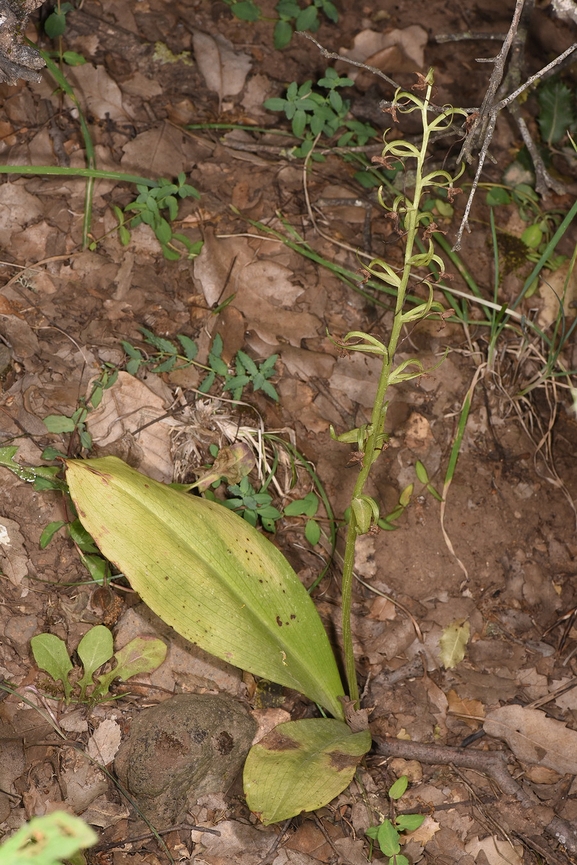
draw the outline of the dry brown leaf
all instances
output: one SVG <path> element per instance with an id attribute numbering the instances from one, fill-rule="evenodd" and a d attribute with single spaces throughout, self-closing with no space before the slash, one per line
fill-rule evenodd
<path id="1" fill-rule="evenodd" d="M 13 520 L 2 518 L 0 524 L 0 570 L 10 581 L 15 586 L 19 586 L 28 573 L 28 557 L 24 544 L 24 538 L 20 531 L 20 526 Z"/>
<path id="2" fill-rule="evenodd" d="M 60 231 L 46 220 L 42 220 L 27 227 L 22 231 L 14 232 L 11 237 L 10 248 L 11 255 L 18 260 L 23 260 L 29 262 L 34 262 L 47 257 L 47 249 L 50 243 L 55 243 Z"/>
<path id="3" fill-rule="evenodd" d="M 27 191 L 20 181 L 15 182 L 8 182 L 0 186 L 0 243 L 5 247 L 9 246 L 12 233 L 42 216 L 42 205 L 39 199 Z"/>
<path id="4" fill-rule="evenodd" d="M 120 745 L 122 734 L 121 728 L 117 721 L 110 719 L 104 719 L 99 725 L 89 739 L 87 745 L 87 752 L 89 756 L 99 764 L 106 766 L 113 762 Z"/>
<path id="5" fill-rule="evenodd" d="M 458 671 L 459 685 L 459 692 L 469 699 L 479 699 L 485 706 L 512 700 L 517 692 L 516 680 L 512 673 L 508 675 L 509 671 L 505 669 L 499 669 L 500 675 L 472 670 L 462 666 Z"/>
<path id="6" fill-rule="evenodd" d="M 127 806 L 108 801 L 107 796 L 103 795 L 98 797 L 82 815 L 84 820 L 94 826 L 105 829 L 116 824 L 121 820 L 126 820 L 130 813 Z M 150 865 L 154 865 L 155 859 L 149 859 Z"/>
<path id="7" fill-rule="evenodd" d="M 221 35 L 212 35 L 198 31 L 194 31 L 192 38 L 196 63 L 209 89 L 217 93 L 221 103 L 224 97 L 237 95 L 242 89 L 251 66 L 250 58 L 242 52 L 235 52 L 231 43 Z"/>
<path id="8" fill-rule="evenodd" d="M 138 97 L 148 101 L 153 97 L 159 95 L 163 92 L 163 88 L 158 81 L 148 77 L 137 70 L 130 78 L 120 83 L 120 86 L 123 93 L 133 97 Z"/>
<path id="9" fill-rule="evenodd" d="M 194 262 L 194 277 L 202 291 L 209 307 L 221 301 L 221 296 L 235 295 L 232 305 L 243 314 L 257 335 L 269 345 L 276 345 L 281 341 L 299 347 L 303 339 L 316 337 L 321 329 L 321 323 L 317 316 L 293 307 L 305 292 L 301 286 L 293 284 L 294 274 L 287 266 L 269 258 L 257 259 L 246 238 L 238 237 L 219 239 L 207 230 L 203 249 Z"/>
<path id="10" fill-rule="evenodd" d="M 360 838 L 346 837 L 344 838 L 336 838 L 333 843 L 338 855 L 338 860 L 345 865 L 367 865 L 367 861 L 365 849 L 365 841 Z M 332 858 L 328 861 L 333 861 Z"/>
<path id="11" fill-rule="evenodd" d="M 483 704 L 478 700 L 465 699 L 458 696 L 457 692 L 451 689 L 447 694 L 448 704 L 448 710 L 450 714 L 459 716 L 470 726 L 476 729 L 478 726 L 478 720 L 484 718 L 485 714 L 485 709 Z"/>
<path id="12" fill-rule="evenodd" d="M 119 122 L 133 119 L 126 109 L 123 100 L 122 92 L 116 83 L 108 74 L 104 66 L 94 66 L 89 63 L 76 67 L 68 73 L 71 79 L 75 90 L 80 99 L 85 105 L 89 113 L 99 120 L 104 120 L 108 114 L 111 120 Z"/>
<path id="13" fill-rule="evenodd" d="M 121 371 L 114 386 L 104 392 L 102 401 L 96 410 L 89 415 L 87 426 L 97 447 L 124 458 L 130 455 L 130 462 L 143 472 L 156 480 L 171 482 L 173 478 L 173 465 L 170 453 L 170 434 L 175 422 L 170 418 L 159 419 L 166 414 L 166 401 L 154 393 L 144 383 L 128 373 Z M 159 421 L 141 430 L 145 425 L 155 420 Z"/>
<path id="14" fill-rule="evenodd" d="M 16 316 L 20 319 L 24 318 L 20 311 L 22 305 L 10 300 L 0 293 L 0 316 Z"/>
<path id="15" fill-rule="evenodd" d="M 288 373 L 306 382 L 310 381 L 316 378 L 329 379 L 334 368 L 335 360 L 331 355 L 320 352 L 307 350 L 294 346 L 281 344 L 278 349 Z"/>
<path id="16" fill-rule="evenodd" d="M 322 832 L 318 825 L 309 820 L 305 820 L 297 829 L 295 833 L 288 838 L 285 845 L 287 849 L 304 855 L 313 857 L 312 861 L 316 862 L 329 863 L 333 850 L 327 839 L 327 833 L 333 842 L 342 837 L 342 833 L 336 825 L 327 823 L 326 832 Z"/>
<path id="17" fill-rule="evenodd" d="M 408 778 L 410 785 L 421 784 L 423 780 L 423 771 L 422 764 L 415 760 L 409 760 L 402 758 L 393 758 L 388 765 L 392 774 L 398 779 L 405 774 Z"/>
<path id="18" fill-rule="evenodd" d="M 77 813 L 81 813 L 99 797 L 107 791 L 106 779 L 100 769 L 95 765 L 83 754 L 71 754 L 65 761 L 61 777 L 67 803 L 69 807 L 74 809 Z"/>
<path id="19" fill-rule="evenodd" d="M 193 830 L 191 834 L 191 839 L 194 843 L 198 858 L 212 865 L 228 865 L 228 863 L 238 863 L 244 865 L 257 865 L 271 848 L 271 837 L 269 833 L 261 831 L 256 827 L 241 823 L 234 820 L 226 820 L 218 824 L 219 836 Z"/>
<path id="20" fill-rule="evenodd" d="M 352 356 L 337 359 L 334 372 L 331 378 L 331 390 L 339 400 L 338 391 L 342 391 L 348 398 L 366 408 L 371 408 L 374 402 L 381 366 L 380 358 L 372 356 L 366 356 L 355 352 Z"/>
<path id="21" fill-rule="evenodd" d="M 258 728 L 252 743 L 253 745 L 259 742 L 272 730 L 280 724 L 291 720 L 290 713 L 281 708 L 269 708 L 267 709 L 256 709 L 251 712 L 258 724 Z"/>
<path id="22" fill-rule="evenodd" d="M 245 341 L 245 335 L 246 325 L 244 317 L 241 312 L 232 305 L 229 304 L 218 316 L 215 328 L 212 333 L 213 337 L 217 334 L 221 336 L 223 344 L 222 357 L 225 363 L 230 364 L 236 355 L 238 350 L 242 349 Z"/>
<path id="23" fill-rule="evenodd" d="M 555 784 L 559 782 L 562 777 L 559 773 L 547 768 L 543 766 L 529 766 L 523 776 L 535 784 Z"/>
<path id="24" fill-rule="evenodd" d="M 539 286 L 539 294 L 543 301 L 543 306 L 538 317 L 539 328 L 545 329 L 555 322 L 559 316 L 562 307 L 564 315 L 569 318 L 573 318 L 576 313 L 574 301 L 577 295 L 577 267 L 570 272 L 571 261 L 567 261 L 556 270 L 548 273 Z"/>
<path id="25" fill-rule="evenodd" d="M 426 30 L 418 25 L 412 25 L 403 29 L 395 29 L 385 33 L 368 30 L 363 30 L 355 37 L 352 49 L 340 49 L 340 54 L 350 59 L 366 63 L 392 75 L 399 72 L 415 71 L 424 68 L 424 50 L 428 38 Z M 366 71 L 353 69 L 347 66 L 346 73 L 351 79 L 355 80 L 360 89 L 367 89 L 374 81 L 374 75 Z"/>
<path id="26" fill-rule="evenodd" d="M 368 617 L 380 621 L 388 621 L 396 618 L 396 607 L 389 599 L 379 596 L 372 601 Z"/>
<path id="27" fill-rule="evenodd" d="M 278 852 L 273 861 L 273 865 L 318 865 L 318 860 L 304 853 L 292 850 L 285 847 L 283 847 Z M 238 860 L 238 865 L 251 865 L 243 858 L 242 860 Z"/>
<path id="28" fill-rule="evenodd" d="M 424 845 L 441 829 L 440 825 L 428 814 L 420 827 L 412 832 L 406 834 L 407 841 L 417 842 Z"/>
<path id="29" fill-rule="evenodd" d="M 567 728 L 564 724 L 549 717 L 539 710 L 531 709 L 517 705 L 509 705 L 500 708 L 488 714 L 483 726 L 486 734 L 505 740 L 517 758 L 521 761 L 546 767 L 562 774 L 577 774 L 577 731 Z"/>
<path id="30" fill-rule="evenodd" d="M 423 685 L 427 695 L 436 724 L 439 729 L 439 734 L 442 738 L 446 733 L 446 718 L 448 707 L 448 702 L 446 696 L 436 683 L 429 677 L 427 676 L 423 678 Z"/>
<path id="31" fill-rule="evenodd" d="M 476 859 L 481 851 L 490 865 L 522 865 L 523 857 L 523 849 L 521 845 L 512 845 L 507 841 L 493 836 L 489 836 L 481 840 L 477 837 L 470 840 L 465 846 L 466 851 Z"/>
<path id="32" fill-rule="evenodd" d="M 195 258 L 193 266 L 194 278 L 204 296 L 207 306 L 211 308 L 219 303 L 224 291 L 227 295 L 236 292 L 236 284 L 232 279 L 234 266 L 241 266 L 251 260 L 251 256 L 246 239 L 237 237 L 220 240 L 215 237 L 214 230 L 208 225 L 204 237 L 203 247 L 199 255 Z"/>
<path id="33" fill-rule="evenodd" d="M 182 133 L 166 122 L 157 127 L 141 133 L 123 147 L 123 155 L 121 162 L 123 170 L 133 171 L 148 176 L 172 178 L 180 172 L 189 170 L 191 161 L 187 156 Z"/>

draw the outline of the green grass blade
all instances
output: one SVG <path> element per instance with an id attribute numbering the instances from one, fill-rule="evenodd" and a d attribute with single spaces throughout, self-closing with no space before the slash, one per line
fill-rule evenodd
<path id="1" fill-rule="evenodd" d="M 100 179 L 106 179 L 136 184 L 154 188 L 158 187 L 158 181 L 135 175 L 118 172 L 88 168 L 83 168 L 56 166 L 4 165 L 0 165 L 0 174 L 17 174 L 27 176 L 63 176 Z"/>

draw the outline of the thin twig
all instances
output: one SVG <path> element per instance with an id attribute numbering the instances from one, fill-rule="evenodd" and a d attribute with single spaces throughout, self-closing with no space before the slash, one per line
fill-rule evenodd
<path id="1" fill-rule="evenodd" d="M 550 177 L 522 116 L 520 107 L 513 94 L 519 94 L 522 70 L 525 66 L 525 53 L 529 30 L 529 21 L 535 5 L 535 0 L 525 0 L 525 4 L 518 29 L 512 47 L 508 71 L 497 95 L 498 99 L 507 100 L 507 107 L 518 127 L 524 142 L 530 154 L 534 166 L 536 182 L 536 191 L 541 195 L 545 195 L 550 188 L 561 195 L 564 190 L 564 186 Z M 527 86 L 531 81 L 531 77 L 523 86 Z M 510 96 L 504 96 L 508 91 Z M 554 61 L 555 67 L 558 61 Z"/>
<path id="2" fill-rule="evenodd" d="M 325 48 L 309 33 L 305 31 L 297 31 L 297 35 L 306 38 L 315 44 L 322 54 L 327 59 L 332 59 L 344 62 L 370 72 L 380 77 L 397 90 L 401 87 L 396 81 L 377 68 L 358 61 L 353 60 L 337 53 L 329 51 Z"/>
<path id="3" fill-rule="evenodd" d="M 478 62 L 494 62 L 494 69 L 491 75 L 488 87 L 480 109 L 479 114 L 464 143 L 457 161 L 459 163 L 463 161 L 471 162 L 473 147 L 480 138 L 486 139 L 493 111 L 493 102 L 503 77 L 506 60 L 518 27 L 525 0 L 516 0 L 515 12 L 504 43 L 497 57 L 489 60 L 479 59 Z"/>
<path id="4" fill-rule="evenodd" d="M 504 60 L 501 63 L 501 53 L 495 62 L 499 64 L 492 75 L 489 87 L 481 108 L 479 118 L 465 141 L 458 161 L 464 158 L 470 161 L 472 149 L 476 141 L 483 133 L 483 143 L 479 156 L 479 161 L 469 196 L 453 248 L 456 251 L 460 249 L 463 234 L 468 225 L 468 218 L 494 132 L 498 115 L 503 108 L 511 106 L 512 102 L 536 82 L 544 76 L 548 77 L 555 69 L 572 55 L 577 49 L 577 42 L 517 88 L 509 95 L 488 108 L 487 96 L 490 92 L 493 98 L 502 77 Z M 541 161 L 539 157 L 534 163 L 537 177 L 545 185 L 546 179 L 543 173 L 545 169 L 540 170 Z M 547 177 L 551 182 L 547 186 L 558 192 L 563 190 L 547 173 Z M 526 143 L 523 127 L 517 121 L 525 142 Z M 515 33 L 518 25 L 518 21 L 513 20 L 511 30 L 515 24 Z M 523 6 L 524 0 L 517 0 L 517 6 Z"/>
<path id="5" fill-rule="evenodd" d="M 515 90 L 515 91 L 495 105 L 492 110 L 497 112 L 506 107 L 533 84 L 545 77 L 549 77 L 553 72 L 562 62 L 570 57 L 577 49 L 577 43 L 573 43 L 568 49 L 532 76 L 522 85 Z"/>
<path id="6" fill-rule="evenodd" d="M 433 41 L 439 44 L 450 42 L 469 40 L 480 41 L 484 40 L 499 41 L 505 41 L 507 34 L 480 32 L 465 31 L 461 33 L 445 34 L 439 34 L 433 37 Z"/>
<path id="7" fill-rule="evenodd" d="M 456 239 L 452 249 L 454 252 L 460 250 L 462 238 L 465 228 L 468 228 L 468 220 L 474 197 L 478 186 L 494 131 L 497 117 L 495 114 L 491 119 L 486 131 L 485 137 L 479 157 L 478 165 L 462 219 L 458 230 Z"/>
<path id="8" fill-rule="evenodd" d="M 564 184 L 554 179 L 546 169 L 542 159 L 534 142 L 530 134 L 524 119 L 521 115 L 519 106 L 514 103 L 508 106 L 510 112 L 515 120 L 527 149 L 531 157 L 535 172 L 535 189 L 538 194 L 545 195 L 550 188 L 559 195 L 563 194 L 565 190 Z"/>

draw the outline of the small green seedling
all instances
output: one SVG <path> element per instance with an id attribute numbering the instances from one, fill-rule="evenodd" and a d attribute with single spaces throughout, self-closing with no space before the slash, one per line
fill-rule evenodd
<path id="1" fill-rule="evenodd" d="M 395 816 L 392 820 L 386 819 L 378 826 L 368 828 L 365 834 L 372 840 L 376 840 L 382 853 L 389 858 L 389 865 L 410 865 L 408 858 L 400 853 L 402 833 L 414 831 L 420 827 L 425 819 L 425 815 L 413 814 Z M 402 776 L 389 788 L 388 795 L 392 803 L 401 798 L 408 786 L 408 776 Z"/>
<path id="2" fill-rule="evenodd" d="M 279 0 L 275 8 L 279 15 L 279 19 L 275 26 L 274 33 L 274 47 L 279 50 L 285 47 L 290 43 L 294 31 L 305 31 L 316 32 L 320 26 L 319 10 L 324 14 L 326 18 L 334 23 L 338 22 L 338 12 L 331 0 L 315 0 L 309 5 L 301 8 L 295 0 Z"/>
<path id="3" fill-rule="evenodd" d="M 220 449 L 215 445 L 210 445 L 209 450 L 216 462 L 193 484 L 180 485 L 181 489 L 188 490 L 196 488 L 210 500 L 217 501 L 240 514 L 252 525 L 256 526 L 259 519 L 265 530 L 275 533 L 275 522 L 283 516 L 306 516 L 305 537 L 313 546 L 319 542 L 321 534 L 320 526 L 314 519 L 319 507 L 319 498 L 312 490 L 302 499 L 292 501 L 282 511 L 272 506 L 272 497 L 267 493 L 267 489 L 274 475 L 278 462 L 277 460 L 267 480 L 257 493 L 248 481 L 248 476 L 255 465 L 255 457 L 248 446 L 240 441 L 230 446 Z M 228 483 L 227 492 L 232 498 L 224 501 L 217 499 L 209 488 L 217 489 L 223 480 Z"/>
<path id="4" fill-rule="evenodd" d="M 167 373 L 194 365 L 206 370 L 207 374 L 200 384 L 199 389 L 201 393 L 208 393 L 219 377 L 222 381 L 222 391 L 231 391 L 233 400 L 241 400 L 246 387 L 251 384 L 253 392 L 261 390 L 272 399 L 278 402 L 280 397 L 269 379 L 276 375 L 275 365 L 278 358 L 277 354 L 272 355 L 258 365 L 244 352 L 239 349 L 234 360 L 235 373 L 231 373 L 228 366 L 222 357 L 223 341 L 219 334 L 215 335 L 208 359 L 208 367 L 196 362 L 198 347 L 194 340 L 183 334 L 176 334 L 180 347 L 170 340 L 158 336 L 144 327 L 139 327 L 145 342 L 156 349 L 155 353 L 146 357 L 143 352 L 126 341 L 122 341 L 122 346 L 128 357 L 125 370 L 134 376 L 142 367 L 155 374 Z"/>
<path id="5" fill-rule="evenodd" d="M 270 355 L 263 363 L 257 365 L 244 351 L 240 350 L 236 353 L 235 362 L 236 375 L 227 374 L 225 378 L 224 389 L 231 391 L 233 399 L 241 400 L 244 388 L 250 384 L 254 392 L 261 390 L 274 401 L 279 402 L 278 393 L 269 380 L 276 372 L 275 365 L 278 358 L 277 354 Z"/>
<path id="6" fill-rule="evenodd" d="M 13 459 L 18 450 L 17 446 L 0 447 L 0 466 L 8 469 L 14 473 L 21 481 L 32 484 L 35 491 L 55 490 L 66 493 L 68 488 L 66 483 L 58 478 L 57 476 L 61 470 L 60 466 L 50 466 L 28 467 L 22 466 Z M 55 457 L 44 457 L 43 453 L 43 458 L 51 459 Z"/>
<path id="7" fill-rule="evenodd" d="M 88 702 L 92 704 L 109 699 L 109 689 L 115 679 L 126 680 L 136 675 L 152 672 L 162 664 L 166 656 L 167 646 L 160 640 L 150 636 L 137 637 L 131 641 L 122 649 L 114 653 L 112 632 L 103 625 L 96 625 L 87 632 L 80 642 L 76 651 L 83 668 L 82 676 L 72 683 L 68 675 L 74 670 L 65 642 L 55 635 L 44 633 L 31 638 L 31 647 L 34 658 L 38 667 L 49 674 L 55 681 L 61 683 L 64 698 L 67 704 L 74 698 L 77 702 Z M 94 678 L 96 671 L 114 657 L 117 665 L 110 671 Z"/>
<path id="8" fill-rule="evenodd" d="M 98 839 L 92 828 L 79 818 L 62 811 L 55 811 L 50 814 L 32 819 L 7 840 L 0 845 L 0 865 L 61 865 L 63 860 L 78 865 L 86 861 L 79 850 L 95 845 Z"/>
<path id="9" fill-rule="evenodd" d="M 93 581 L 101 585 L 107 584 L 111 576 L 110 564 L 100 553 L 93 540 L 77 518 L 73 518 L 70 522 L 60 520 L 49 523 L 42 532 L 39 544 L 42 550 L 48 545 L 54 536 L 61 528 L 66 527 L 71 538 L 77 547 L 79 554 Z M 9 469 L 22 480 L 33 485 L 36 491 L 54 490 L 66 495 L 68 511 L 76 517 L 75 507 L 68 494 L 68 485 L 57 476 L 61 471 L 61 465 L 51 466 L 25 467 L 15 461 L 14 457 L 18 449 L 15 445 L 0 448 L 0 466 Z M 57 448 L 49 447 L 42 452 L 42 458 L 47 461 L 62 460 L 64 456 Z"/>
<path id="10" fill-rule="evenodd" d="M 538 262 L 558 227 L 564 215 L 562 211 L 557 209 L 543 211 L 540 206 L 539 197 L 533 188 L 525 183 L 520 183 L 512 187 L 500 186 L 494 186 L 489 189 L 486 198 L 486 203 L 492 207 L 512 204 L 516 205 L 521 219 L 528 224 L 522 233 L 520 239 L 526 248 L 521 252 L 520 263 L 527 261 L 534 263 Z M 544 266 L 553 271 L 559 268 L 567 257 L 556 253 L 548 256 Z M 525 295 L 530 297 L 537 288 L 538 281 L 536 279 L 534 285 Z M 514 162 L 505 173 L 505 178 L 514 166 Z"/>
<path id="11" fill-rule="evenodd" d="M 230 8 L 233 14 L 237 19 L 252 22 L 258 21 L 263 17 L 260 9 L 253 0 L 223 0 Z"/>
<path id="12" fill-rule="evenodd" d="M 44 23 L 44 29 L 47 36 L 52 39 L 56 39 L 60 37 L 65 33 L 66 27 L 66 15 L 74 8 L 70 2 L 62 3 L 58 0 L 56 7 L 52 13 L 47 17 Z"/>
<path id="13" fill-rule="evenodd" d="M 180 172 L 175 183 L 163 178 L 158 180 L 158 185 L 152 188 L 142 185 L 137 185 L 138 196 L 135 200 L 124 207 L 124 213 L 136 213 L 126 222 L 121 209 L 115 206 L 114 211 L 119 221 L 118 231 L 121 242 L 126 246 L 130 241 L 130 230 L 142 223 L 149 225 L 153 230 L 160 244 L 164 257 L 170 260 L 180 260 L 181 254 L 174 245 L 175 240 L 181 243 L 187 251 L 188 257 L 192 259 L 198 255 L 202 247 L 202 240 L 194 243 L 184 235 L 173 232 L 171 224 L 178 216 L 178 200 L 190 197 L 200 199 L 200 193 L 192 186 L 186 183 L 186 173 Z M 163 211 L 167 211 L 168 220 L 164 215 Z"/>
<path id="14" fill-rule="evenodd" d="M 577 116 L 575 108 L 575 92 L 559 79 L 551 79 L 538 87 L 537 96 L 540 110 L 537 118 L 542 140 L 549 148 L 560 143 L 567 133 L 574 132 L 577 128 Z"/>
<path id="15" fill-rule="evenodd" d="M 144 342 L 156 349 L 155 353 L 148 356 L 128 342 L 123 340 L 121 344 L 128 358 L 125 368 L 129 374 L 136 375 L 141 368 L 156 374 L 166 373 L 177 370 L 184 369 L 194 364 L 198 351 L 198 347 L 194 340 L 183 334 L 177 334 L 176 338 L 180 344 L 179 346 L 167 339 L 158 336 L 144 326 L 139 328 L 144 338 Z"/>
<path id="16" fill-rule="evenodd" d="M 86 427 L 86 421 L 89 413 L 100 405 L 104 391 L 113 386 L 118 376 L 118 370 L 113 364 L 105 363 L 102 368 L 100 377 L 92 383 L 92 387 L 89 396 L 80 398 L 78 407 L 70 417 L 59 415 L 50 415 L 44 418 L 44 423 L 48 431 L 54 433 L 76 433 L 82 447 L 89 451 L 92 446 L 92 438 Z"/>
<path id="17" fill-rule="evenodd" d="M 321 530 L 319 524 L 314 518 L 317 513 L 319 506 L 319 500 L 316 494 L 311 491 L 302 499 L 291 501 L 284 509 L 285 516 L 303 516 L 307 517 L 304 530 L 307 541 L 314 546 L 319 542 L 321 535 Z"/>
<path id="18" fill-rule="evenodd" d="M 384 517 L 377 520 L 377 525 L 382 529 L 388 531 L 396 530 L 398 527 L 395 523 L 404 513 L 409 505 L 414 491 L 414 484 L 410 484 L 401 491 L 398 502 L 391 512 Z M 421 461 L 417 460 L 415 464 L 415 472 L 419 481 L 424 484 L 428 492 L 441 503 L 443 499 L 441 495 L 430 482 L 427 470 Z"/>
<path id="19" fill-rule="evenodd" d="M 442 496 L 431 483 L 429 477 L 427 470 L 423 463 L 418 459 L 415 464 L 415 470 L 418 480 L 423 484 L 424 484 L 428 492 L 436 499 L 440 502 L 443 502 L 443 497 Z"/>
<path id="20" fill-rule="evenodd" d="M 322 78 L 317 81 L 315 87 L 328 91 L 325 96 L 313 89 L 313 81 L 309 80 L 300 85 L 293 81 L 288 87 L 284 98 L 276 97 L 268 99 L 264 102 L 264 108 L 273 111 L 283 111 L 291 124 L 294 136 L 303 139 L 303 143 L 292 152 L 294 156 L 305 157 L 313 150 L 317 136 L 321 135 L 330 138 L 338 134 L 337 147 L 365 145 L 370 138 L 376 136 L 376 130 L 368 124 L 362 123 L 349 117 L 350 101 L 341 97 L 338 88 L 352 86 L 354 82 L 346 77 L 341 78 L 335 70 L 329 67 Z M 313 154 L 313 158 L 321 161 L 325 158 L 320 154 Z"/>
<path id="21" fill-rule="evenodd" d="M 217 334 L 214 338 L 208 360 L 209 372 L 199 386 L 199 390 L 204 393 L 208 393 L 218 376 L 224 379 L 223 390 L 231 390 L 233 399 L 238 400 L 242 398 L 244 388 L 250 383 L 254 391 L 262 390 L 271 398 L 278 402 L 279 398 L 275 388 L 268 380 L 276 374 L 275 364 L 278 358 L 276 354 L 272 355 L 261 364 L 257 365 L 245 352 L 239 351 L 234 361 L 236 374 L 231 374 L 227 365 L 222 358 L 223 344 L 221 336 Z"/>
<path id="22" fill-rule="evenodd" d="M 414 489 L 414 484 L 410 484 L 401 491 L 398 502 L 391 512 L 384 517 L 376 519 L 377 525 L 382 529 L 388 531 L 394 531 L 399 527 L 393 523 L 401 517 L 409 506 Z"/>
<path id="23" fill-rule="evenodd" d="M 279 0 L 275 8 L 279 17 L 274 28 L 274 48 L 280 51 L 289 44 L 295 30 L 316 32 L 320 25 L 319 10 L 331 21 L 335 23 L 338 21 L 338 12 L 331 0 L 316 0 L 302 9 L 297 0 Z M 241 20 L 253 22 L 266 18 L 257 4 L 252 0 L 224 0 L 236 17 Z"/>
<path id="24" fill-rule="evenodd" d="M 240 515 L 251 525 L 255 528 L 259 520 L 267 532 L 275 533 L 275 522 L 282 518 L 282 513 L 272 505 L 272 496 L 262 489 L 258 493 L 250 483 L 247 477 L 243 477 L 239 484 L 229 485 L 227 491 L 232 497 L 220 502 L 222 505 Z"/>
<path id="25" fill-rule="evenodd" d="M 77 518 L 69 522 L 59 520 L 49 523 L 42 532 L 39 544 L 42 550 L 48 545 L 54 536 L 61 528 L 66 527 L 70 537 L 75 544 L 82 562 L 88 570 L 93 581 L 100 585 L 107 585 L 111 577 L 111 571 L 109 562 L 101 556 L 98 549 L 93 540 Z M 43 453 L 43 458 L 48 459 L 52 455 Z"/>

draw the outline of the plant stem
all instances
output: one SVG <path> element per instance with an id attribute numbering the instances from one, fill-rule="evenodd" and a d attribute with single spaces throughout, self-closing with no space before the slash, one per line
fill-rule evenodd
<path id="1" fill-rule="evenodd" d="M 388 344 L 382 355 L 383 360 L 369 427 L 369 434 L 363 449 L 363 459 L 352 495 L 353 500 L 362 496 L 372 466 L 382 449 L 387 407 L 385 398 L 391 376 L 393 363 L 403 323 L 402 315 L 408 283 L 413 265 L 411 261 L 419 224 L 419 207 L 423 191 L 423 172 L 430 134 L 427 119 L 427 109 L 432 87 L 428 84 L 426 97 L 420 107 L 423 129 L 423 137 L 417 159 L 415 187 L 412 200 L 406 199 L 404 226 L 406 237 L 403 272 L 397 292 L 393 324 Z M 351 508 L 350 520 L 348 524 L 343 565 L 342 584 L 342 634 L 349 699 L 359 708 L 359 692 L 354 658 L 351 619 L 352 591 L 356 540 L 360 533 L 353 508 Z"/>

